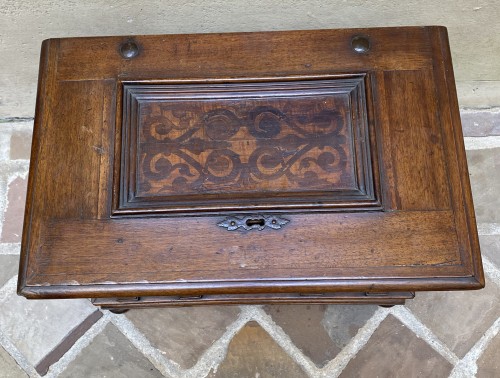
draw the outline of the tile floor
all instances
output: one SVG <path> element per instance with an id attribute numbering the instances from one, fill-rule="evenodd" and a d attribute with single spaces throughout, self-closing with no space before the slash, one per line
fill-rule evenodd
<path id="1" fill-rule="evenodd" d="M 466 144 L 487 281 L 486 289 L 480 291 L 447 293 L 439 292 L 419 294 L 405 306 L 396 306 L 390 309 L 373 306 L 271 306 L 199 307 L 168 309 L 133 310 L 123 316 L 96 309 L 86 300 L 29 301 L 15 295 L 16 278 L 28 167 L 32 121 L 0 123 L 0 262 L 0 377 L 281 377 L 500 377 L 500 223 L 500 111 L 462 111 Z"/>

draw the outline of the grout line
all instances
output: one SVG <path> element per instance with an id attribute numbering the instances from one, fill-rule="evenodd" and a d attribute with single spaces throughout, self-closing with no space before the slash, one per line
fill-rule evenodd
<path id="1" fill-rule="evenodd" d="M 500 223 L 478 223 L 477 225 L 478 233 L 480 236 L 499 235 L 500 235 Z"/>
<path id="2" fill-rule="evenodd" d="M 51 365 L 47 373 L 43 378 L 56 378 L 68 367 L 71 362 L 75 360 L 77 356 L 81 353 L 83 349 L 90 345 L 94 338 L 101 333 L 109 322 L 110 318 L 108 314 L 104 314 L 97 322 L 93 324 L 88 331 L 83 334 L 67 352 L 55 363 Z"/>
<path id="3" fill-rule="evenodd" d="M 9 161 L 10 151 L 11 135 L 10 131 L 4 132 L 6 131 L 2 130 L 3 131 L 0 135 L 0 161 Z"/>
<path id="4" fill-rule="evenodd" d="M 6 300 L 9 295 L 13 293 L 15 294 L 17 289 L 17 283 L 18 277 L 19 276 L 15 275 L 5 283 L 3 287 L 0 288 L 0 304 Z"/>
<path id="5" fill-rule="evenodd" d="M 157 369 L 166 377 L 181 377 L 178 364 L 165 358 L 157 348 L 153 347 L 149 341 L 135 326 L 126 316 L 109 313 L 111 321 L 122 333 L 154 366 Z"/>
<path id="6" fill-rule="evenodd" d="M 485 273 L 491 281 L 493 281 L 500 289 L 500 269 L 499 269 L 493 264 L 489 261 L 489 259 L 482 255 L 482 259 L 483 267 Z"/>
<path id="7" fill-rule="evenodd" d="M 330 378 L 335 378 L 339 376 L 348 364 L 367 343 L 382 321 L 386 318 L 389 313 L 389 309 L 385 308 L 379 307 L 373 315 L 350 341 L 340 352 L 340 353 L 323 368 L 321 372 L 322 373 L 321 377 Z"/>
<path id="8" fill-rule="evenodd" d="M 17 348 L 3 332 L 0 327 L 0 344 L 14 359 L 19 366 L 32 378 L 40 378 L 40 376 L 33 366 L 26 358 Z M 16 292 L 17 284 L 17 275 L 6 282 L 3 287 L 0 288 L 0 304 L 6 300 L 9 295 Z"/>
<path id="9" fill-rule="evenodd" d="M 0 118 L 0 124 L 9 123 L 25 123 L 32 122 L 34 121 L 34 117 L 4 117 Z"/>
<path id="10" fill-rule="evenodd" d="M 0 243 L 0 255 L 19 255 L 20 253 L 21 243 Z"/>
<path id="11" fill-rule="evenodd" d="M 19 176 L 25 178 L 26 178 L 29 170 L 30 160 L 28 159 L 18 159 L 12 160 L 0 160 L 0 165 L 3 169 L 5 173 L 1 175 L 9 177 L 9 183 L 15 178 Z"/>
<path id="12" fill-rule="evenodd" d="M 461 360 L 452 370 L 448 378 L 474 378 L 477 371 L 477 367 L 475 363 L 469 364 L 470 363 L 463 361 L 465 360 Z"/>
<path id="13" fill-rule="evenodd" d="M 320 369 L 306 356 L 302 352 L 292 341 L 287 333 L 282 330 L 274 321 L 271 316 L 266 313 L 262 308 L 255 306 L 248 310 L 252 313 L 252 319 L 256 321 L 269 335 L 278 345 L 283 350 L 304 370 L 309 377 L 314 378 L 319 377 Z"/>
<path id="14" fill-rule="evenodd" d="M 40 375 L 36 371 L 32 365 L 10 340 L 3 332 L 0 328 L 0 346 L 14 359 L 17 364 L 29 377 L 34 378 L 40 378 Z"/>
<path id="15" fill-rule="evenodd" d="M 474 150 L 487 149 L 500 148 L 500 136 L 483 136 L 481 137 L 464 137 L 465 149 L 468 150 Z"/>
<path id="16" fill-rule="evenodd" d="M 169 377 L 195 378 L 207 376 L 211 370 L 216 371 L 221 362 L 226 358 L 228 346 L 232 339 L 241 329 L 245 324 L 254 319 L 254 306 L 240 306 L 241 311 L 238 317 L 232 324 L 227 327 L 226 332 L 205 351 L 198 359 L 195 365 L 189 369 L 183 370 L 176 362 L 169 359 L 160 352 L 157 348 L 153 347 L 147 338 L 138 330 L 132 322 L 122 315 L 110 315 L 113 323 L 131 342 L 164 376 Z"/>
<path id="17" fill-rule="evenodd" d="M 406 326 L 416 334 L 416 336 L 424 340 L 435 350 L 440 354 L 449 362 L 453 365 L 455 365 L 460 361 L 456 354 L 451 351 L 444 343 L 440 341 L 434 333 L 424 324 L 407 308 L 403 306 L 395 306 L 388 311 L 397 318 Z"/>
<path id="18" fill-rule="evenodd" d="M 8 204 L 8 199 L 7 195 L 8 189 L 8 179 L 2 175 L 0 177 L 0 237 L 2 234 L 3 228 L 3 224 L 5 219 L 5 215 Z"/>
<path id="19" fill-rule="evenodd" d="M 25 179 L 27 177 L 29 168 L 29 161 L 25 160 L 14 160 L 16 161 L 2 162 L 1 161 L 0 165 L 7 168 L 7 175 L 0 175 L 0 235 L 2 235 L 3 228 L 3 224 L 5 220 L 6 211 L 8 207 L 8 188 L 11 183 L 18 177 Z"/>
<path id="20" fill-rule="evenodd" d="M 9 152 L 8 156 L 10 156 L 10 150 L 12 135 L 17 132 L 27 134 L 25 139 L 29 139 L 31 142 L 33 130 L 33 122 L 13 123 L 0 123 L 0 132 L 9 138 L 8 144 L 9 150 L 6 152 Z M 14 160 L 19 160 L 17 159 L 11 159 Z M 6 160 L 11 160 L 10 158 Z"/>
<path id="21" fill-rule="evenodd" d="M 460 109 L 460 113 L 466 114 L 470 114 L 489 113 L 500 113 L 500 107 L 493 107 L 481 108 L 461 107 Z"/>
<path id="22" fill-rule="evenodd" d="M 450 378 L 467 378 L 473 376 L 477 373 L 477 361 L 479 358 L 487 348 L 495 336 L 499 334 L 500 330 L 500 316 L 492 325 L 483 335 L 479 340 L 469 351 L 459 363 L 450 375 Z"/>
<path id="23" fill-rule="evenodd" d="M 226 332 L 205 351 L 194 366 L 187 370 L 180 371 L 180 376 L 183 378 L 192 378 L 205 377 L 212 371 L 216 372 L 219 366 L 224 360 L 226 358 L 229 345 L 231 341 L 234 337 L 245 325 L 247 323 L 253 319 L 253 314 L 252 310 L 253 306 L 240 306 L 241 311 L 237 319 L 226 328 Z"/>

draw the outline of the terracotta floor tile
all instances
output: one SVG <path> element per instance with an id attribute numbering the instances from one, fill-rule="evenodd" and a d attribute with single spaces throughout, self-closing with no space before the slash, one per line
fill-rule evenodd
<path id="1" fill-rule="evenodd" d="M 163 377 L 163 375 L 152 365 L 150 361 L 135 348 L 131 343 L 114 325 L 108 324 L 101 334 L 96 336 L 89 346 L 83 349 L 76 359 L 72 361 L 65 371 L 58 377 L 79 378 L 99 377 L 114 378 L 142 378 Z"/>
<path id="2" fill-rule="evenodd" d="M 500 315 L 500 289 L 493 283 L 487 280 L 485 289 L 474 291 L 434 292 L 417 293 L 415 299 L 407 302 L 407 307 L 426 325 L 435 333 L 438 338 L 460 357 L 463 357 Z"/>
<path id="3" fill-rule="evenodd" d="M 266 312 L 271 315 L 274 321 L 287 333 L 294 343 L 302 352 L 313 360 L 318 366 L 322 366 L 335 357 L 372 315 L 377 307 L 373 306 L 349 306 L 337 305 L 333 306 L 319 305 L 278 305 L 265 307 Z"/>
<path id="4" fill-rule="evenodd" d="M 467 151 L 467 157 L 475 209 L 477 220 L 479 222 L 496 223 L 500 223 L 500 196 L 497 194 L 500 193 L 500 148 L 490 148 L 492 149 L 470 150 Z"/>
<path id="5" fill-rule="evenodd" d="M 276 343 L 257 323 L 252 321 L 246 324 L 232 340 L 229 345 L 226 357 L 216 371 L 211 373 L 208 377 L 231 378 L 255 378 L 253 377 L 266 378 L 285 377 L 287 378 L 308 377 L 295 362 Z"/>
<path id="6" fill-rule="evenodd" d="M 5 378 L 21 378 L 28 377 L 26 373 L 19 367 L 14 359 L 0 346 L 0 377 Z"/>
<path id="7" fill-rule="evenodd" d="M 496 378 L 500 377 L 500 332 L 490 343 L 486 349 L 477 361 L 478 371 L 475 378 Z"/>
<path id="8" fill-rule="evenodd" d="M 8 204 L 5 212 L 0 241 L 14 243 L 21 241 L 22 228 L 23 222 L 25 203 L 27 184 L 27 179 L 23 179 L 19 177 L 11 182 L 8 187 Z"/>
<path id="9" fill-rule="evenodd" d="M 339 377 L 346 378 L 357 377 L 404 378 L 420 377 L 425 378 L 447 378 L 453 366 L 438 353 L 390 314 L 379 326 L 367 343 L 349 363 Z"/>
<path id="10" fill-rule="evenodd" d="M 172 308 L 131 310 L 126 315 L 154 346 L 164 353 L 167 357 L 178 363 L 184 369 L 189 368 L 195 364 L 203 353 L 207 349 L 224 334 L 228 326 L 235 321 L 240 311 L 238 306 L 202 306 L 198 307 Z"/>

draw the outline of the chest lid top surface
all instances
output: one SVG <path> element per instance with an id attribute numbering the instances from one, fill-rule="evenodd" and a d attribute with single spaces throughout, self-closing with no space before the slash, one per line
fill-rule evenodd
<path id="1" fill-rule="evenodd" d="M 128 295 L 156 295 L 395 290 L 454 289 L 479 288 L 484 282 L 446 29 L 441 27 L 386 28 L 244 33 L 50 39 L 43 43 L 18 291 L 29 298 Z"/>

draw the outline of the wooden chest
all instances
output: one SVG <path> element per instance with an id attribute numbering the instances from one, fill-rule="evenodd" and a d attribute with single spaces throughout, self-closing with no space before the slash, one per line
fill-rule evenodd
<path id="1" fill-rule="evenodd" d="M 236 303 L 402 303 L 419 290 L 477 289 L 485 285 L 482 268 L 446 28 L 440 27 L 390 28 L 244 33 L 52 39 L 43 42 L 18 291 L 28 298 L 95 298 L 95 304 L 114 309 L 147 306 Z"/>

